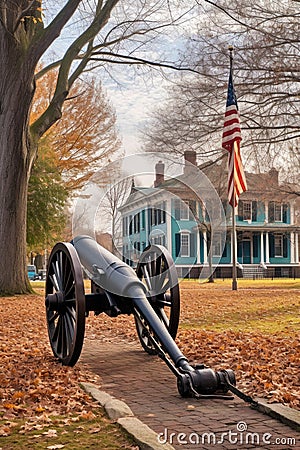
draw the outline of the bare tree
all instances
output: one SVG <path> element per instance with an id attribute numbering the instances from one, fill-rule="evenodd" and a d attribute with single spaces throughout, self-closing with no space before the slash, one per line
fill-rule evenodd
<path id="1" fill-rule="evenodd" d="M 122 226 L 121 215 L 119 209 L 124 203 L 130 193 L 130 189 L 133 183 L 131 178 L 127 178 L 119 179 L 117 177 L 111 178 L 110 184 L 108 185 L 105 197 L 103 200 L 103 204 L 100 211 L 99 217 L 107 221 L 106 226 L 106 232 L 108 228 L 112 237 L 112 252 L 116 255 L 121 258 L 120 250 L 122 246 Z"/>
<path id="2" fill-rule="evenodd" d="M 299 90 L 300 40 L 299 24 L 300 12 L 299 3 L 289 0 L 283 1 L 271 0 L 252 2 L 248 0 L 218 1 L 198 0 L 199 8 L 199 26 L 193 37 L 188 39 L 182 62 L 194 61 L 194 68 L 199 74 L 183 74 L 180 82 L 171 86 L 168 100 L 154 116 L 152 126 L 148 131 L 149 139 L 149 149 L 154 149 L 181 153 L 188 148 L 193 148 L 202 159 L 221 157 L 221 137 L 226 98 L 229 67 L 229 58 L 228 45 L 234 45 L 234 79 L 241 119 L 243 142 L 243 152 L 256 170 L 265 170 L 274 165 L 282 166 L 288 153 L 299 159 L 299 148 L 297 144 L 300 134 L 299 120 L 300 108 Z"/>
<path id="3" fill-rule="evenodd" d="M 97 0 L 89 2 L 82 0 L 65 0 L 63 7 L 45 1 L 46 8 L 43 12 L 41 0 L 0 0 L 0 190 L 0 293 L 25 293 L 30 291 L 25 268 L 26 262 L 26 213 L 28 182 L 32 166 L 36 157 L 39 140 L 62 115 L 63 105 L 75 81 L 84 71 L 96 66 L 107 67 L 107 61 L 116 61 L 119 53 L 132 57 L 141 50 L 146 42 L 153 45 L 153 40 L 161 35 L 164 28 L 183 20 L 184 11 L 180 7 L 179 14 L 170 11 L 181 2 L 157 0 L 153 2 L 138 0 L 131 2 L 124 0 Z M 35 80 L 54 67 L 59 67 L 54 92 L 46 109 L 29 127 L 29 116 L 35 91 Z M 36 75 L 36 67 L 47 50 L 58 38 L 66 26 L 71 24 L 73 19 L 72 27 L 68 31 L 68 39 L 69 45 L 61 59 L 46 67 Z"/>

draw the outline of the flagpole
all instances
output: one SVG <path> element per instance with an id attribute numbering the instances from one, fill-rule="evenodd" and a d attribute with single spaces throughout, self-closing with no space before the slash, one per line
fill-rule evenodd
<path id="1" fill-rule="evenodd" d="M 233 242 L 232 249 L 233 254 L 232 261 L 232 290 L 237 290 L 237 268 L 236 264 L 237 264 L 236 258 L 237 254 L 236 249 L 236 238 L 237 238 L 236 233 L 236 229 L 235 208 L 235 182 L 233 182 L 233 195 L 232 214 L 232 244 Z M 235 166 L 233 170 L 235 171 Z M 233 144 L 236 145 L 236 143 Z"/>
<path id="2" fill-rule="evenodd" d="M 233 251 L 232 260 L 232 290 L 237 290 L 237 268 L 236 263 L 237 265 L 236 256 L 237 258 L 236 245 L 236 230 L 235 207 L 235 200 L 236 196 L 235 187 L 235 176 L 236 178 L 235 169 L 236 171 L 235 163 L 235 159 L 233 162 L 233 192 L 232 215 L 232 253 Z M 233 46 L 229 46 L 228 48 L 230 53 L 230 71 L 232 74 L 233 68 Z M 234 153 L 235 156 L 235 149 L 234 148 L 232 150 Z M 236 142 L 234 142 L 233 147 L 236 145 Z M 236 157 L 234 156 L 233 156 L 234 159 Z"/>

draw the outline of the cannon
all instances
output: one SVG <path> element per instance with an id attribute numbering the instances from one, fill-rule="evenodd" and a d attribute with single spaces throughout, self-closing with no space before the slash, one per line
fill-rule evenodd
<path id="1" fill-rule="evenodd" d="M 46 280 L 45 303 L 49 339 L 54 356 L 64 365 L 74 366 L 79 358 L 84 340 L 86 316 L 92 311 L 96 314 L 104 313 L 112 317 L 122 314 L 133 314 L 139 340 L 144 350 L 150 354 L 157 354 L 167 365 L 176 377 L 178 392 L 183 397 L 228 397 L 228 391 L 238 393 L 234 373 L 231 369 L 215 371 L 202 364 L 192 365 L 179 349 L 175 341 L 179 321 L 180 299 L 177 272 L 171 256 L 164 247 L 157 245 L 149 245 L 141 255 L 135 270 L 104 248 L 90 237 L 85 235 L 75 237 L 71 243 L 56 243 L 49 257 Z M 91 293 L 85 294 L 83 278 L 83 270 L 91 281 Z"/>

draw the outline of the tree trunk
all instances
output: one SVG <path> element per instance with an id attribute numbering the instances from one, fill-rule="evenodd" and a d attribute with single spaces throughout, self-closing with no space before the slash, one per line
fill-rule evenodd
<path id="1" fill-rule="evenodd" d="M 0 295 L 5 295 L 27 293 L 32 291 L 27 277 L 26 260 L 26 226 L 28 182 L 34 154 L 31 150 L 31 144 L 28 132 L 28 120 L 31 103 L 34 91 L 34 82 L 33 69 L 29 69 L 29 64 L 24 64 L 24 56 L 8 39 L 5 44 L 2 40 L 2 54 L 6 54 L 1 63 L 0 75 L 2 79 L 0 91 L 0 204 Z M 7 52 L 3 51 L 4 46 Z"/>

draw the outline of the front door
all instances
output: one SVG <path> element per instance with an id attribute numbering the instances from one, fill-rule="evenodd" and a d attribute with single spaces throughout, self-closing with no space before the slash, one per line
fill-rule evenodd
<path id="1" fill-rule="evenodd" d="M 251 264 L 251 243 L 250 239 L 248 240 L 243 240 L 242 243 L 242 264 Z"/>

